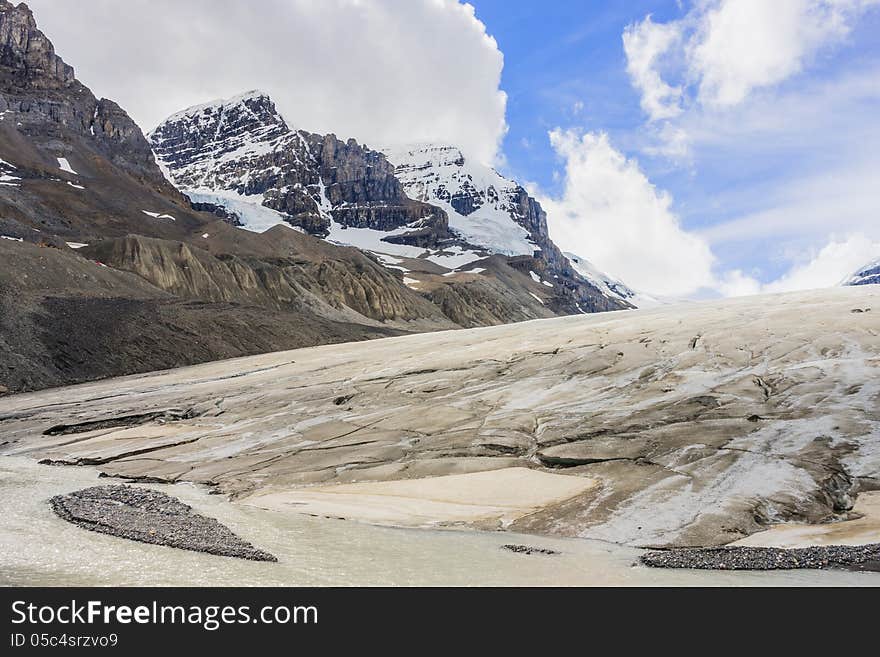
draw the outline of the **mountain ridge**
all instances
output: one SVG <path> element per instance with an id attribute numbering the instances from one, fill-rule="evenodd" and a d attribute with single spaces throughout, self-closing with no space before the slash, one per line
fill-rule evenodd
<path id="1" fill-rule="evenodd" d="M 240 219 L 243 228 L 259 231 L 278 223 L 286 223 L 337 244 L 351 245 L 369 252 L 391 268 L 404 271 L 419 290 L 447 307 L 450 300 L 463 298 L 458 279 L 437 277 L 466 269 L 491 278 L 493 271 L 479 265 L 482 260 L 496 254 L 507 258 L 507 264 L 523 276 L 506 280 L 502 287 L 515 296 L 528 313 L 502 312 L 484 320 L 494 324 L 518 317 L 528 318 L 629 308 L 633 305 L 618 295 L 608 295 L 580 275 L 549 237 L 545 212 L 520 184 L 505 179 L 492 169 L 470 162 L 454 147 L 432 146 L 429 152 L 451 154 L 448 162 L 404 163 L 389 149 L 374 152 L 351 138 L 344 142 L 332 134 L 322 136 L 290 127 L 266 92 L 255 90 L 177 111 L 148 134 L 158 161 L 167 177 L 194 202 L 221 206 Z M 427 189 L 412 177 L 413 173 L 441 181 Z M 507 302 L 486 300 L 491 307 L 507 307 Z M 497 293 L 483 286 L 480 296 Z M 430 263 L 443 269 L 422 271 Z M 448 163 L 454 170 L 442 170 Z"/>

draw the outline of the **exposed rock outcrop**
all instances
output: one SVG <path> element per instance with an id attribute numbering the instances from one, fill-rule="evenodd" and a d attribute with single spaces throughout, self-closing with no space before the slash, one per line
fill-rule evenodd
<path id="1" fill-rule="evenodd" d="M 229 254 L 214 255 L 191 244 L 133 236 L 84 247 L 82 254 L 117 269 L 132 272 L 161 289 L 178 297 L 216 302 L 238 302 L 292 312 L 305 312 L 337 321 L 363 321 L 365 317 L 379 322 L 436 320 L 439 327 L 452 327 L 435 307 L 407 288 L 390 272 L 357 251 L 337 249 L 344 258 L 319 257 L 303 249 L 286 256 L 260 257 Z M 275 232 L 287 230 L 279 227 Z"/>
<path id="2" fill-rule="evenodd" d="M 42 89 L 62 88 L 71 84 L 75 81 L 74 69 L 56 55 L 52 44 L 37 27 L 32 13 L 25 3 L 20 3 L 16 6 L 9 2 L 2 0 L 0 4 L 0 65 L 15 71 L 16 82 L 23 86 Z"/>

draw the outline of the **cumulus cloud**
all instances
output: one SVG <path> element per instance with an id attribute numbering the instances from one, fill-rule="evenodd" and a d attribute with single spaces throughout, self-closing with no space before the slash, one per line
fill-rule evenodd
<path id="1" fill-rule="evenodd" d="M 801 71 L 808 60 L 824 47 L 837 43 L 849 34 L 857 18 L 871 7 L 880 5 L 880 0 L 708 0 L 696 4 L 682 20 L 654 24 L 650 16 L 626 28 L 623 37 L 628 70 L 634 87 L 640 92 L 642 107 L 651 120 L 674 117 L 681 113 L 680 98 L 690 96 L 690 102 L 712 107 L 732 107 L 744 101 L 753 90 L 775 85 Z M 673 87 L 663 78 L 663 66 L 677 68 L 673 73 L 683 83 Z"/>
<path id="2" fill-rule="evenodd" d="M 823 46 L 836 42 L 850 32 L 854 17 L 875 1 L 848 0 L 724 0 L 701 16 L 698 28 L 690 44 L 690 64 L 692 72 L 699 80 L 699 97 L 702 102 L 722 106 L 731 106 L 742 102 L 752 89 L 774 85 L 800 71 L 806 59 Z"/>
<path id="3" fill-rule="evenodd" d="M 663 80 L 658 69 L 658 63 L 661 57 L 679 43 L 682 35 L 681 26 L 676 23 L 659 24 L 653 22 L 650 14 L 641 22 L 628 26 L 623 33 L 623 45 L 627 60 L 627 71 L 633 84 L 641 93 L 641 106 L 651 120 L 671 118 L 678 115 L 681 111 L 680 103 L 682 92 L 681 86 L 672 87 Z"/>
<path id="4" fill-rule="evenodd" d="M 125 107 L 146 131 L 172 113 L 187 106 L 257 88 L 270 93 L 287 119 L 297 127 L 316 132 L 330 132 L 378 146 L 415 141 L 441 141 L 455 144 L 487 164 L 494 161 L 505 130 L 506 95 L 499 88 L 503 56 L 470 5 L 451 0 L 264 0 L 257 3 L 238 0 L 126 0 L 122 9 L 118 0 L 30 0 L 40 26 L 55 43 L 57 51 L 77 69 L 78 76 L 97 94 L 112 98 Z"/>
<path id="5" fill-rule="evenodd" d="M 714 258 L 708 244 L 701 238 L 683 229 L 672 209 L 672 199 L 667 193 L 654 187 L 635 162 L 617 151 L 604 133 L 580 133 L 557 129 L 550 133 L 551 144 L 565 164 L 564 189 L 560 197 L 541 196 L 541 202 L 547 212 L 551 235 L 564 249 L 585 256 L 599 267 L 643 292 L 669 296 L 684 296 L 715 285 L 712 269 Z"/>

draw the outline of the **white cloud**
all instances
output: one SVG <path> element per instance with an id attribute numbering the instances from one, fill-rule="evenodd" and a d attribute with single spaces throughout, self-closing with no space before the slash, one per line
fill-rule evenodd
<path id="1" fill-rule="evenodd" d="M 145 130 L 186 106 L 260 87 L 272 95 L 285 117 L 297 127 L 316 132 L 330 132 L 378 146 L 404 140 L 452 142 L 482 161 L 493 162 L 505 130 L 506 95 L 499 88 L 503 56 L 470 5 L 450 0 L 264 0 L 257 2 L 234 0 L 127 0 L 123 11 L 118 0 L 30 0 L 39 25 L 53 41 L 57 49 L 95 93 L 117 100 Z"/>
<path id="2" fill-rule="evenodd" d="M 800 71 L 806 58 L 824 44 L 838 40 L 848 32 L 844 3 L 821 0 L 725 0 L 702 16 L 700 26 L 691 43 L 690 64 L 693 72 L 699 79 L 699 98 L 704 103 L 721 106 L 731 106 L 742 102 L 752 89 L 773 85 Z"/>
<path id="3" fill-rule="evenodd" d="M 648 119 L 635 142 L 642 153 L 687 164 L 693 180 L 698 174 L 716 187 L 703 201 L 685 197 L 689 215 L 701 219 L 700 237 L 720 253 L 735 254 L 737 265 L 718 268 L 714 289 L 729 296 L 830 286 L 878 254 L 880 199 L 875 190 L 880 172 L 876 156 L 880 143 L 877 103 L 880 99 L 877 58 L 859 57 L 841 68 L 826 67 L 816 75 L 798 75 L 831 48 L 844 43 L 865 11 L 880 5 L 880 0 L 696 0 L 682 19 L 657 25 L 649 17 L 624 31 L 624 41 L 641 32 L 678 35 L 654 48 L 625 48 L 630 76 Z M 786 262 L 786 274 L 767 282 L 766 267 L 772 260 Z M 667 88 L 681 93 L 665 96 L 677 111 L 657 112 L 657 98 Z"/>
<path id="4" fill-rule="evenodd" d="M 755 278 L 746 274 L 738 269 L 727 272 L 717 284 L 718 291 L 724 296 L 729 297 L 748 296 L 758 294 L 762 292 L 762 284 Z"/>
<path id="5" fill-rule="evenodd" d="M 668 296 L 684 296 L 715 284 L 712 269 L 714 258 L 708 245 L 703 239 L 683 229 L 671 208 L 672 200 L 668 194 L 655 188 L 642 172 L 636 162 L 625 157 L 612 146 L 606 134 L 589 133 L 582 135 L 575 132 L 556 129 L 550 133 L 552 146 L 565 162 L 565 181 L 562 196 L 558 198 L 542 196 L 540 200 L 547 213 L 551 235 L 563 250 L 581 254 L 602 269 L 644 292 Z"/>
<path id="6" fill-rule="evenodd" d="M 825 246 L 818 250 L 810 251 L 786 273 L 776 280 L 765 284 L 739 270 L 728 272 L 718 286 L 719 291 L 726 296 L 744 296 L 762 293 L 773 293 L 833 287 L 840 284 L 865 265 L 876 260 L 880 254 L 880 241 L 876 241 L 859 232 L 842 238 L 832 238 Z"/>
<path id="7" fill-rule="evenodd" d="M 781 278 L 769 284 L 762 286 L 764 292 L 779 292 L 835 286 L 854 273 L 861 267 L 880 257 L 880 241 L 873 240 L 862 234 L 858 233 L 847 236 L 840 240 L 832 238 L 827 245 L 813 254 L 809 261 L 795 266 Z"/>
<path id="8" fill-rule="evenodd" d="M 681 27 L 676 23 L 659 24 L 653 22 L 650 15 L 641 22 L 628 26 L 623 33 L 623 45 L 627 60 L 627 71 L 633 84 L 641 93 L 641 106 L 651 120 L 668 119 L 676 116 L 682 111 L 680 106 L 682 91 L 682 87 L 672 87 L 663 80 L 658 69 L 658 60 L 681 41 Z"/>
<path id="9" fill-rule="evenodd" d="M 634 87 L 640 92 L 642 107 L 651 120 L 674 118 L 682 112 L 681 102 L 719 108 L 734 106 L 744 101 L 753 90 L 776 85 L 802 70 L 806 62 L 823 48 L 839 42 L 848 35 L 859 16 L 871 7 L 880 5 L 879 0 L 705 0 L 699 3 L 682 19 L 665 23 L 654 23 L 650 16 L 624 30 L 623 38 L 628 70 Z M 683 82 L 682 86 L 672 86 L 662 78 L 663 67 L 676 69 L 673 73 Z"/>

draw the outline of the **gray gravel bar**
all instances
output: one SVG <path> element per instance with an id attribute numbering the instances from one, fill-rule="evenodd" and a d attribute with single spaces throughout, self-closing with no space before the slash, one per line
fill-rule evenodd
<path id="1" fill-rule="evenodd" d="M 880 543 L 857 546 L 836 545 L 795 548 L 782 548 L 735 546 L 729 547 L 675 549 L 649 552 L 641 556 L 641 562 L 650 567 L 714 570 L 766 570 L 821 569 L 834 568 L 880 572 Z"/>
<path id="2" fill-rule="evenodd" d="M 216 520 L 199 514 L 186 504 L 159 491 L 123 485 L 104 485 L 52 497 L 50 503 L 57 516 L 85 529 L 131 540 L 218 555 L 257 561 L 277 561 L 276 557 L 253 546 Z"/>

